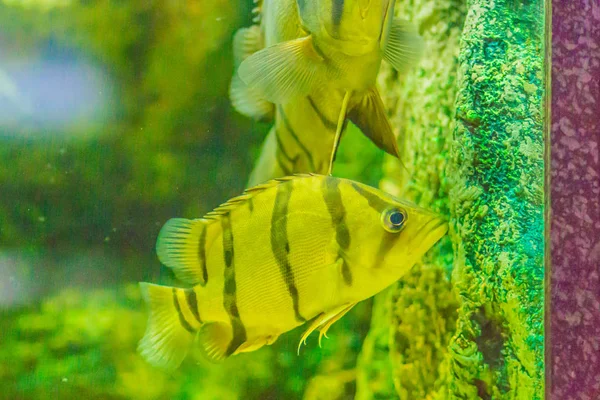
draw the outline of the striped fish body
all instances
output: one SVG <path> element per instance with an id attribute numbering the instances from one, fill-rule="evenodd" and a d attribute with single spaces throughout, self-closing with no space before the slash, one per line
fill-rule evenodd
<path id="1" fill-rule="evenodd" d="M 438 216 L 369 187 L 352 181 L 319 175 L 303 175 L 272 181 L 248 190 L 242 195 L 229 201 L 199 220 L 172 219 L 161 230 L 157 244 L 158 257 L 182 280 L 194 285 L 192 289 L 178 289 L 142 283 L 142 290 L 151 310 L 147 331 L 140 344 L 140 352 L 152 364 L 172 368 L 180 364 L 196 336 L 205 355 L 212 360 L 220 360 L 231 355 L 254 350 L 274 342 L 278 336 L 314 318 L 303 339 L 315 329 L 320 329 L 322 333 L 356 303 L 377 293 L 402 276 L 446 231 L 446 225 Z"/>

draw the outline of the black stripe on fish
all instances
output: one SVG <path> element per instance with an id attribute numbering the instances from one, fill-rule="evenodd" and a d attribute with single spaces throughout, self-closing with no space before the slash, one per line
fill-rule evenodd
<path id="1" fill-rule="evenodd" d="M 391 249 L 400 236 L 400 233 L 390 233 L 384 230 L 384 236 L 380 243 L 380 245 L 376 255 L 374 259 L 373 268 L 376 268 L 382 265 L 383 260 L 386 255 Z"/>
<path id="2" fill-rule="evenodd" d="M 327 129 L 335 131 L 337 128 L 337 124 L 327 118 L 317 106 L 312 97 L 307 95 L 307 99 L 309 103 L 323 124 Z"/>
<path id="3" fill-rule="evenodd" d="M 195 331 L 187 321 L 184 316 L 181 310 L 177 295 L 177 289 L 172 287 L 173 301 L 176 310 L 178 314 L 179 320 L 184 329 L 193 334 L 197 333 Z"/>
<path id="4" fill-rule="evenodd" d="M 202 270 L 203 277 L 203 281 L 200 285 L 205 286 L 208 282 L 208 272 L 206 262 L 206 252 L 205 254 L 206 238 L 207 229 L 206 225 L 203 225 L 199 240 L 198 249 L 198 254 L 199 260 Z"/>
<path id="5" fill-rule="evenodd" d="M 202 319 L 200 318 L 197 301 L 197 297 L 195 292 L 194 289 L 189 288 L 191 289 L 186 289 L 184 290 L 188 306 L 198 323 L 202 324 Z"/>
<path id="6" fill-rule="evenodd" d="M 343 259 L 342 272 L 344 282 L 348 285 L 352 285 L 352 275 L 349 267 L 344 257 L 344 251 L 348 249 L 350 245 L 350 234 L 346 222 L 346 212 L 339 187 L 339 180 L 330 176 L 326 176 L 323 180 L 321 187 L 324 199 L 332 221 L 332 224 L 336 231 L 336 241 L 339 247 L 338 256 Z"/>
<path id="7" fill-rule="evenodd" d="M 277 146 L 278 151 L 284 156 L 284 158 L 290 162 L 293 162 L 293 160 L 288 154 L 285 149 L 281 140 L 279 132 L 276 126 L 275 129 L 275 134 Z"/>
<path id="8" fill-rule="evenodd" d="M 252 213 L 254 208 L 253 201 L 253 200 L 251 197 L 247 199 L 247 202 L 250 213 Z"/>
<path id="9" fill-rule="evenodd" d="M 233 233 L 231 227 L 230 216 L 229 212 L 225 212 L 221 220 L 222 224 L 223 246 L 224 260 L 226 268 L 233 268 L 234 247 L 233 242 Z"/>
<path id="10" fill-rule="evenodd" d="M 276 152 L 275 158 L 278 165 L 282 171 L 285 176 L 291 175 L 292 173 L 290 169 L 286 166 L 284 160 L 281 159 L 281 156 L 279 152 Z"/>
<path id="11" fill-rule="evenodd" d="M 299 293 L 295 283 L 295 276 L 289 261 L 289 255 L 290 249 L 287 231 L 287 224 L 288 208 L 293 186 L 293 180 L 277 185 L 277 189 L 271 223 L 271 245 L 272 251 L 280 269 L 281 275 L 287 286 L 288 292 L 292 300 L 295 317 L 298 322 L 304 322 L 307 320 L 300 314 L 299 307 Z"/>
<path id="12" fill-rule="evenodd" d="M 332 9 L 331 13 L 334 35 L 339 35 L 339 31 L 340 25 L 342 18 L 344 6 L 344 0 L 332 0 Z"/>
<path id="13" fill-rule="evenodd" d="M 316 171 L 314 161 L 311 152 L 307 148 L 300 140 L 292 128 L 288 119 L 281 106 L 278 104 L 277 108 L 281 116 L 287 130 L 292 137 L 296 142 L 306 156 L 310 165 L 311 171 L 307 172 L 312 172 Z"/>
<path id="14" fill-rule="evenodd" d="M 231 227 L 230 215 L 227 211 L 222 217 L 221 220 L 223 240 L 223 249 L 225 265 L 224 272 L 223 305 L 225 310 L 229 316 L 232 328 L 232 339 L 225 353 L 225 357 L 233 354 L 237 348 L 246 341 L 247 337 L 245 328 L 241 320 L 237 306 L 235 273 L 234 262 L 234 239 Z"/>
<path id="15" fill-rule="evenodd" d="M 357 193 L 367 200 L 370 207 L 381 213 L 389 206 L 389 203 L 354 182 L 350 183 Z"/>

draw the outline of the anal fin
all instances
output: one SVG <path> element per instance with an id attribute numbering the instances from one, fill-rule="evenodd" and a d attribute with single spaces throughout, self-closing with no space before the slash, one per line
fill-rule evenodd
<path id="1" fill-rule="evenodd" d="M 227 350 L 233 337 L 232 329 L 229 324 L 222 322 L 210 322 L 203 325 L 198 334 L 198 340 L 204 357 L 210 361 L 215 362 L 219 362 L 228 357 Z"/>
<path id="2" fill-rule="evenodd" d="M 372 88 L 366 92 L 356 105 L 350 108 L 348 115 L 348 119 L 354 123 L 371 141 L 381 149 L 393 156 L 399 158 L 400 154 L 396 138 L 388 119 L 383 102 L 376 88 Z"/>

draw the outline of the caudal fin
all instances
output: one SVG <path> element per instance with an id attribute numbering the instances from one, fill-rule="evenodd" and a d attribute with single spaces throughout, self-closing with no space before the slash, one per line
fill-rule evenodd
<path id="1" fill-rule="evenodd" d="M 155 366 L 170 370 L 177 368 L 186 356 L 197 335 L 196 334 L 201 325 L 197 310 L 192 308 L 194 305 L 187 299 L 193 296 L 195 302 L 195 295 L 192 289 L 179 289 L 146 283 L 140 283 L 141 294 L 149 307 L 150 313 L 146 331 L 138 346 L 138 351 L 146 361 Z"/>

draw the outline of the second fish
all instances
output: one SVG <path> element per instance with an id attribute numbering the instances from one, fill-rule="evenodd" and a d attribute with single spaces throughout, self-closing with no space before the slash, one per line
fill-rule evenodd
<path id="1" fill-rule="evenodd" d="M 394 0 L 263 0 L 258 7 L 260 24 L 239 30 L 234 40 L 234 53 L 238 69 L 232 80 L 230 94 L 233 105 L 241 113 L 256 119 L 267 120 L 275 116 L 274 126 L 266 139 L 259 161 L 250 179 L 249 187 L 272 178 L 298 172 L 330 173 L 331 162 L 347 120 L 351 121 L 380 148 L 397 157 L 399 153 L 396 137 L 389 123 L 383 103 L 375 85 L 382 58 L 402 72 L 417 62 L 423 47 L 422 38 L 405 22 L 394 18 Z"/>

